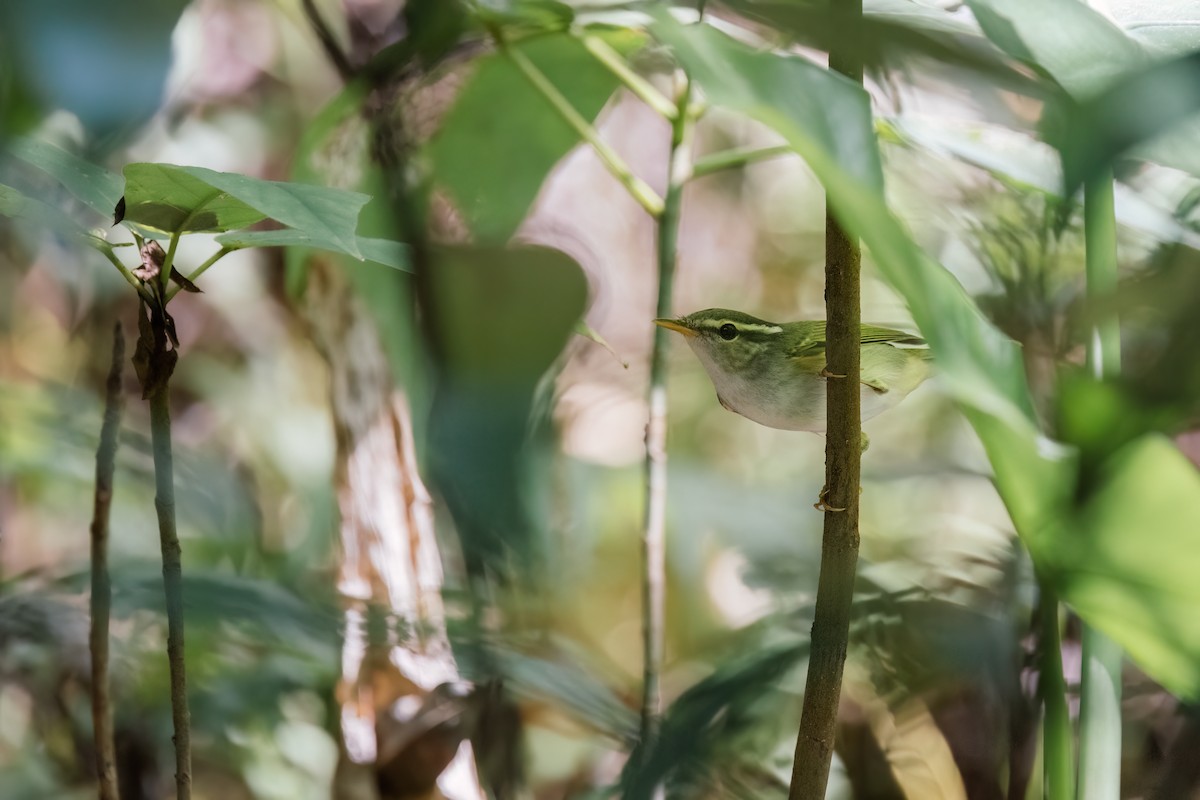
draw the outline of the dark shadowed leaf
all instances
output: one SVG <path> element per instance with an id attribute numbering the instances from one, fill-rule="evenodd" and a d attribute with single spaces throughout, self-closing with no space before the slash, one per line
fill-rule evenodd
<path id="1" fill-rule="evenodd" d="M 637 721 L 635 712 L 618 697 L 614 690 L 588 666 L 588 654 L 559 641 L 554 649 L 558 651 L 549 657 L 496 647 L 490 650 L 506 683 L 516 695 L 544 702 L 569 710 L 578 721 L 623 744 L 631 744 L 636 735 Z M 538 650 L 544 650 L 547 642 L 542 642 Z"/>
<path id="2" fill-rule="evenodd" d="M 495 248 L 473 247 L 445 247 L 437 249 L 433 283 L 438 304 L 437 320 L 446 366 L 460 380 L 501 385 L 532 383 L 549 367 L 563 347 L 584 307 L 587 286 L 578 264 L 563 252 L 543 247 Z"/>
<path id="3" fill-rule="evenodd" d="M 428 279 L 431 302 L 425 309 L 434 335 L 437 378 L 428 425 L 430 472 L 454 516 L 471 578 L 485 574 L 528 577 L 540 574 L 544 554 L 539 530 L 528 508 L 529 424 L 536 385 L 565 347 L 574 324 L 583 312 L 588 287 L 580 265 L 562 252 L 542 247 L 436 247 Z"/>
<path id="4" fill-rule="evenodd" d="M 331 657 L 336 651 L 341 621 L 331 597 L 310 596 L 302 597 L 275 583 L 227 574 L 193 569 L 185 572 L 183 580 L 183 601 L 188 622 L 209 628 L 227 624 L 253 629 L 259 636 L 267 636 L 281 645 L 298 650 L 323 651 Z M 161 568 L 149 562 L 118 565 L 113 570 L 113 613 L 125 616 L 141 611 L 158 610 L 161 605 L 162 585 Z"/>
<path id="5" fill-rule="evenodd" d="M 622 797 L 642 799 L 654 797 L 656 788 L 676 773 L 691 778 L 708 774 L 720 766 L 710 757 L 716 748 L 755 725 L 763 716 L 762 701 L 769 702 L 771 716 L 777 719 L 779 709 L 778 682 L 802 663 L 809 650 L 809 641 L 805 639 L 798 642 L 747 649 L 747 654 L 721 666 L 711 675 L 693 686 L 673 702 L 664 716 L 659 734 L 648 747 L 640 745 L 631 754 L 621 777 Z"/>

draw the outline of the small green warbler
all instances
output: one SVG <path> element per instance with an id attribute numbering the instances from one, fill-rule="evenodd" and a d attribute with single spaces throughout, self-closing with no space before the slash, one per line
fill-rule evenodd
<path id="1" fill-rule="evenodd" d="M 826 369 L 825 321 L 800 321 L 782 324 L 765 321 L 738 311 L 714 308 L 698 311 L 676 319 L 654 319 L 655 324 L 682 334 L 710 377 L 722 407 L 766 426 L 785 430 L 826 431 L 826 379 L 833 376 Z M 930 356 L 926 343 L 919 337 L 893 329 L 862 325 L 860 379 L 862 394 L 861 416 L 864 421 L 898 404 L 930 375 Z"/>

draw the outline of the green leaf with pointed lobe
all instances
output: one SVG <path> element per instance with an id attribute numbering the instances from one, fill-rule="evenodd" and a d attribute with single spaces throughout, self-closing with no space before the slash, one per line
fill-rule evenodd
<path id="1" fill-rule="evenodd" d="M 359 212 L 370 198 L 366 195 L 307 184 L 276 182 L 202 168 L 150 163 L 133 163 L 125 168 L 126 220 L 170 233 L 223 232 L 247 227 L 266 218 L 299 230 L 325 243 L 324 247 L 362 258 L 358 248 L 356 231 Z"/>

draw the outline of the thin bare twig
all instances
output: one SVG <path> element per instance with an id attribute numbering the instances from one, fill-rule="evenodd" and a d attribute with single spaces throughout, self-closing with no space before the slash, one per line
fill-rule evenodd
<path id="1" fill-rule="evenodd" d="M 646 751 L 657 733 L 661 711 L 660 677 L 664 652 L 665 618 L 665 531 L 667 464 L 666 453 L 667 411 L 666 372 L 667 331 L 656 326 L 651 357 L 645 468 L 647 494 L 642 542 L 643 574 L 642 578 L 644 675 L 641 715 L 641 740 Z M 658 292 L 656 317 L 667 317 L 671 315 L 682 192 L 691 170 L 691 135 L 694 118 L 689 112 L 690 84 L 685 79 L 677 98 L 679 112 L 673 120 L 666 193 L 658 220 Z"/>
<path id="2" fill-rule="evenodd" d="M 332 32 L 316 7 L 314 0 L 303 0 L 303 8 L 309 22 L 327 57 L 338 73 L 344 83 L 349 83 L 355 76 L 356 71 L 349 58 L 343 51 Z"/>
<path id="3" fill-rule="evenodd" d="M 108 664 L 109 660 L 109 625 L 111 606 L 111 586 L 107 560 L 109 523 L 120 422 L 124 405 L 121 390 L 121 373 L 124 360 L 125 344 L 120 322 L 114 326 L 112 360 L 107 380 L 105 408 L 96 462 L 96 477 L 93 518 L 91 525 L 91 620 L 90 637 L 93 729 L 100 800 L 120 800 L 115 765 L 115 752 L 112 714 L 109 696 Z"/>

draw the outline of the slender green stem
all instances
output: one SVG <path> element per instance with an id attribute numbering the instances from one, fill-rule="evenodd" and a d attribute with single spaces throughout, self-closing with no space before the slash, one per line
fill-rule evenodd
<path id="1" fill-rule="evenodd" d="M 1122 648 L 1085 621 L 1082 634 L 1081 689 L 1078 799 L 1083 800 L 1117 800 L 1120 796 L 1121 743 Z M 1089 296 L 1111 295 L 1117 285 L 1116 230 L 1112 171 L 1102 170 L 1085 184 L 1084 193 L 1087 287 Z M 1119 321 L 1115 316 L 1101 321 L 1093 331 L 1087 352 L 1088 367 L 1097 379 L 1116 377 L 1120 370 L 1120 338 Z"/>
<path id="2" fill-rule="evenodd" d="M 153 302 L 153 296 L 145 286 L 119 259 L 107 243 L 94 243 L 93 246 L 105 256 L 118 270 L 126 280 L 138 293 L 146 302 Z"/>
<path id="3" fill-rule="evenodd" d="M 120 800 L 115 767 L 115 751 L 112 712 L 109 696 L 109 625 L 111 606 L 111 586 L 108 564 L 109 521 L 123 401 L 121 389 L 121 373 L 124 360 L 125 342 L 121 326 L 119 322 L 114 326 L 112 360 L 107 380 L 105 409 L 96 461 L 96 479 L 93 517 L 91 527 L 91 615 L 90 637 L 93 734 L 100 800 Z"/>
<path id="4" fill-rule="evenodd" d="M 165 295 L 169 289 L 171 270 L 174 264 L 174 260 L 180 238 L 180 234 L 178 231 L 171 234 L 168 247 L 159 276 L 159 280 L 161 285 L 161 292 Z"/>
<path id="5" fill-rule="evenodd" d="M 795 150 L 787 145 L 778 145 L 769 147 L 748 147 L 731 149 L 707 155 L 697 158 L 693 166 L 693 179 L 703 177 L 722 170 L 741 167 L 754 162 L 795 154 Z"/>
<path id="6" fill-rule="evenodd" d="M 235 248 L 222 247 L 188 275 L 187 279 L 193 283 L 212 266 L 223 257 L 234 251 Z M 169 289 L 166 295 L 166 302 L 170 302 L 182 289 L 178 284 Z"/>
<path id="7" fill-rule="evenodd" d="M 1074 766 L 1071 725 L 1066 696 L 1067 689 L 1062 669 L 1058 595 L 1048 581 L 1039 579 L 1040 592 L 1039 605 L 1039 617 L 1041 661 L 1040 667 L 1039 692 L 1044 711 L 1043 726 L 1043 756 L 1044 796 L 1048 800 L 1072 800 L 1074 796 Z"/>
<path id="8" fill-rule="evenodd" d="M 497 38 L 500 47 L 535 90 L 543 96 L 584 141 L 590 145 L 611 173 L 646 211 L 656 218 L 663 213 L 664 202 L 651 187 L 635 175 L 626 163 L 613 148 L 604 141 L 595 127 L 582 116 L 543 73 L 537 68 L 519 48 L 505 46 L 504 40 Z"/>
<path id="9" fill-rule="evenodd" d="M 1110 295 L 1117 287 L 1116 230 L 1113 178 L 1111 170 L 1103 170 L 1085 184 L 1085 209 L 1086 269 L 1088 294 L 1095 297 Z M 1093 339 L 1087 353 L 1089 367 L 1096 378 L 1114 377 L 1120 370 L 1120 338 L 1119 321 L 1113 316 L 1099 323 L 1093 333 Z"/>
<path id="10" fill-rule="evenodd" d="M 585 48 L 603 65 L 608 69 L 634 94 L 668 121 L 674 121 L 679 112 L 679 108 L 648 81 L 633 71 L 624 57 L 603 39 L 595 35 L 584 35 L 581 40 Z"/>
<path id="11" fill-rule="evenodd" d="M 862 445 L 860 388 L 861 248 L 858 240 L 843 227 L 831 209 L 826 207 L 826 254 L 827 372 L 838 376 L 827 379 L 826 482 L 817 505 L 824 510 L 822 552 L 811 637 L 811 650 L 788 800 L 821 800 L 825 797 L 835 740 L 838 709 L 849 638 L 849 628 L 859 547 L 859 505 Z M 839 47 L 830 52 L 829 68 L 861 84 L 864 75 L 861 56 Z M 862 23 L 862 0 L 839 0 L 830 6 L 833 21 L 845 30 L 856 30 Z"/>
<path id="12" fill-rule="evenodd" d="M 667 423 L 666 357 L 668 348 L 667 331 L 656 326 L 654 330 L 648 396 L 649 415 L 647 424 L 645 469 L 646 497 L 642 542 L 643 645 L 644 667 L 641 712 L 641 740 L 644 752 L 648 752 L 658 732 L 661 710 L 660 678 L 664 653 L 665 623 L 665 540 L 666 531 Z M 678 108 L 686 110 L 673 120 L 665 200 L 657 231 L 658 286 L 656 316 L 667 317 L 671 315 L 682 193 L 690 171 L 692 133 L 695 119 L 686 112 L 691 93 L 690 83 L 685 79 L 678 96 Z"/>

